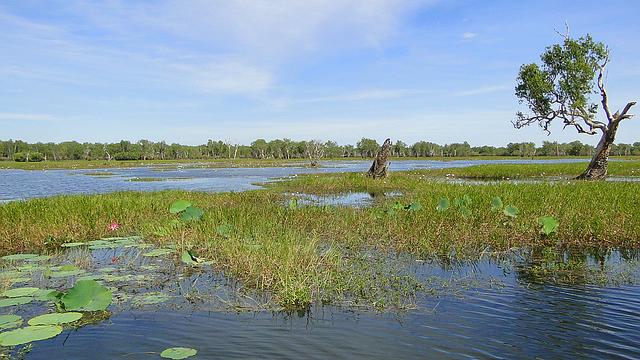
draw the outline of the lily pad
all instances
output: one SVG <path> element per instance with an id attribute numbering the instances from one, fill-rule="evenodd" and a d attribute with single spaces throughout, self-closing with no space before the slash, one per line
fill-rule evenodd
<path id="1" fill-rule="evenodd" d="M 196 262 L 194 259 L 194 258 L 189 251 L 183 251 L 181 258 L 182 262 L 186 264 L 191 265 L 196 264 Z"/>
<path id="2" fill-rule="evenodd" d="M 64 313 L 54 313 L 37 316 L 29 320 L 28 324 L 33 326 L 38 325 L 56 325 L 74 322 L 82 318 L 83 314 L 78 312 L 68 312 Z"/>
<path id="3" fill-rule="evenodd" d="M 0 315 L 0 329 L 4 330 L 14 328 L 20 326 L 23 322 L 22 317 L 21 317 L 17 315 Z"/>
<path id="4" fill-rule="evenodd" d="M 450 205 L 449 199 L 446 197 L 441 197 L 436 208 L 437 211 L 442 212 L 443 212 L 449 209 Z"/>
<path id="5" fill-rule="evenodd" d="M 175 214 L 177 214 L 183 211 L 184 211 L 191 206 L 191 203 L 187 201 L 184 200 L 180 200 L 175 202 L 170 206 L 170 213 Z"/>
<path id="6" fill-rule="evenodd" d="M 3 256 L 2 259 L 8 261 L 14 261 L 25 260 L 37 257 L 40 256 L 37 254 L 15 254 L 11 255 Z"/>
<path id="7" fill-rule="evenodd" d="M 551 216 L 550 216 L 539 217 L 538 222 L 542 228 L 542 232 L 546 235 L 548 236 L 555 232 L 556 232 L 557 228 L 558 228 L 559 224 L 558 220 Z"/>
<path id="8" fill-rule="evenodd" d="M 33 257 L 25 260 L 28 262 L 35 262 L 46 261 L 52 258 L 48 255 L 40 255 L 35 257 Z"/>
<path id="9" fill-rule="evenodd" d="M 48 296 L 53 292 L 56 292 L 56 290 L 48 289 L 41 289 L 37 291 L 31 296 L 37 301 L 47 301 L 52 299 Z"/>
<path id="10" fill-rule="evenodd" d="M 501 198 L 496 196 L 497 197 L 492 198 L 491 203 L 491 211 L 498 211 L 502 209 L 503 207 L 503 203 Z"/>
<path id="11" fill-rule="evenodd" d="M 504 215 L 514 218 L 518 216 L 519 211 L 517 207 L 510 205 L 509 205 L 505 207 L 503 211 Z"/>
<path id="12" fill-rule="evenodd" d="M 173 249 L 159 248 L 160 249 L 155 249 L 142 255 L 148 257 L 156 257 L 170 254 L 174 252 L 174 250 Z"/>
<path id="13" fill-rule="evenodd" d="M 193 221 L 197 221 L 201 219 L 204 214 L 204 210 L 194 207 L 190 206 L 184 210 L 180 215 L 181 220 L 186 222 Z"/>
<path id="14" fill-rule="evenodd" d="M 197 351 L 196 349 L 180 347 L 176 347 L 170 348 L 164 350 L 160 355 L 163 358 L 171 359 L 176 360 L 185 359 L 196 355 Z"/>
<path id="15" fill-rule="evenodd" d="M 60 325 L 42 325 L 40 326 L 30 326 L 6 332 L 0 334 L 0 346 L 15 346 L 29 343 L 35 341 L 43 340 L 55 337 L 61 333 L 63 329 Z"/>
<path id="16" fill-rule="evenodd" d="M 75 269 L 77 270 L 56 271 L 51 272 L 47 273 L 48 276 L 54 278 L 60 278 L 74 276 L 81 275 L 85 273 L 87 271 L 80 269 Z"/>
<path id="17" fill-rule="evenodd" d="M 12 298 L 2 299 L 0 301 L 0 307 L 4 307 L 20 305 L 26 304 L 31 302 L 34 299 L 31 297 L 14 297 L 16 298 Z"/>
<path id="18" fill-rule="evenodd" d="M 31 296 L 40 289 L 36 287 L 22 287 L 20 288 L 10 289 L 3 292 L 2 296 L 10 298 L 24 297 Z"/>
<path id="19" fill-rule="evenodd" d="M 112 298 L 112 292 L 94 280 L 80 280 L 61 298 L 64 308 L 69 311 L 96 311 L 105 310 L 110 305 Z"/>
<path id="20" fill-rule="evenodd" d="M 73 247 L 77 247 L 87 245 L 85 242 L 73 242 L 69 243 L 66 243 L 61 245 L 62 247 L 66 247 L 68 248 Z"/>
<path id="21" fill-rule="evenodd" d="M 153 305 L 165 302 L 171 299 L 171 296 L 163 293 L 157 292 L 149 292 L 151 293 L 144 294 L 136 297 L 133 301 L 136 305 L 140 306 L 147 305 Z"/>

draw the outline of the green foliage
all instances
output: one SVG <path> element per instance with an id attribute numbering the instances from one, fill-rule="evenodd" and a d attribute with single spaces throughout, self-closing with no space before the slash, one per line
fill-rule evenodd
<path id="1" fill-rule="evenodd" d="M 564 120 L 565 124 L 576 116 L 583 118 L 591 119 L 597 111 L 598 105 L 594 103 L 589 103 L 589 95 L 594 92 L 594 82 L 601 65 L 608 59 L 608 50 L 603 43 L 595 42 L 589 34 L 578 39 L 574 39 L 567 36 L 563 43 L 550 46 L 541 56 L 542 65 L 534 64 L 527 64 L 522 66 L 517 79 L 516 94 L 520 102 L 528 106 L 533 115 L 526 115 L 520 112 L 517 115 L 516 127 L 528 125 L 533 122 L 538 122 L 546 131 L 552 119 L 559 118 Z"/>
<path id="2" fill-rule="evenodd" d="M 541 230 L 544 235 L 548 236 L 556 232 L 557 228 L 558 228 L 559 224 L 558 220 L 551 216 L 544 216 L 539 218 L 538 219 L 538 223 L 541 227 Z"/>
<path id="3" fill-rule="evenodd" d="M 4 330 L 14 328 L 19 326 L 23 324 L 23 320 L 21 316 L 10 314 L 12 315 L 0 315 L 0 330 Z"/>
<path id="4" fill-rule="evenodd" d="M 184 211 L 192 205 L 190 202 L 183 200 L 179 200 L 171 204 L 170 209 L 170 213 L 175 214 L 177 214 Z"/>
<path id="5" fill-rule="evenodd" d="M 516 207 L 511 205 L 507 205 L 503 210 L 503 214 L 511 218 L 516 218 L 519 212 L 519 209 Z"/>
<path id="6" fill-rule="evenodd" d="M 215 227 L 217 228 L 215 229 L 217 234 L 225 238 L 229 238 L 233 230 L 233 226 L 225 223 L 226 224 L 222 224 Z"/>
<path id="7" fill-rule="evenodd" d="M 173 203 L 170 208 L 170 212 L 173 214 L 178 214 L 183 222 L 188 222 L 197 221 L 201 219 L 205 212 L 202 209 L 192 206 L 190 202 L 184 200 L 180 200 Z"/>
<path id="8" fill-rule="evenodd" d="M 496 196 L 497 197 L 493 197 L 491 201 L 491 211 L 495 212 L 498 211 L 502 210 L 503 206 L 504 206 L 501 198 Z"/>
<path id="9" fill-rule="evenodd" d="M 112 292 L 94 280 L 78 280 L 75 284 L 68 292 L 60 297 L 60 300 L 65 310 L 70 311 L 99 311 L 104 310 L 111 304 L 112 298 Z"/>
<path id="10" fill-rule="evenodd" d="M 177 347 L 172 348 L 168 348 L 161 352 L 160 356 L 163 358 L 178 360 L 185 359 L 197 355 L 197 350 L 191 348 Z"/>
<path id="11" fill-rule="evenodd" d="M 15 346 L 29 343 L 35 341 L 43 340 L 55 337 L 61 333 L 63 329 L 60 325 L 39 325 L 37 326 L 30 326 L 6 332 L 0 333 L 0 346 Z"/>
<path id="12" fill-rule="evenodd" d="M 298 199 L 293 198 L 291 199 L 290 199 L 288 203 L 288 207 L 290 210 L 294 210 L 298 209 L 299 204 L 298 203 Z"/>
<path id="13" fill-rule="evenodd" d="M 41 325 L 56 325 L 74 322 L 83 317 L 82 313 L 76 312 L 67 312 L 63 313 L 54 313 L 37 316 L 29 320 L 28 324 L 32 326 Z"/>
<path id="14" fill-rule="evenodd" d="M 24 287 L 20 288 L 16 288 L 7 290 L 2 293 L 2 296 L 5 297 L 13 298 L 20 297 L 31 296 L 35 293 L 41 289 L 34 287 Z"/>
<path id="15" fill-rule="evenodd" d="M 40 162 L 44 160 L 44 155 L 38 152 L 19 152 L 14 154 L 14 161 L 19 162 Z"/>
<path id="16" fill-rule="evenodd" d="M 448 198 L 446 197 L 441 197 L 436 208 L 437 211 L 439 212 L 443 212 L 448 210 L 450 206 L 450 202 Z"/>

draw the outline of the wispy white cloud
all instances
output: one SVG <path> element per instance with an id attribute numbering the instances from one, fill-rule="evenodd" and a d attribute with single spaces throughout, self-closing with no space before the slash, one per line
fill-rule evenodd
<path id="1" fill-rule="evenodd" d="M 361 101 L 376 100 L 395 99 L 423 94 L 426 92 L 417 90 L 405 89 L 367 89 L 358 91 L 343 93 L 335 95 L 304 98 L 297 100 L 297 102 L 344 102 Z"/>
<path id="2" fill-rule="evenodd" d="M 54 122 L 59 120 L 58 118 L 49 114 L 25 113 L 8 113 L 0 113 L 0 121 L 25 121 L 48 122 Z"/>
<path id="3" fill-rule="evenodd" d="M 461 91 L 453 94 L 456 96 L 469 96 L 480 95 L 498 92 L 505 91 L 513 88 L 507 85 L 495 85 L 493 86 L 485 86 L 477 88 Z"/>
<path id="4" fill-rule="evenodd" d="M 477 37 L 478 34 L 473 32 L 465 32 L 462 34 L 462 38 L 466 40 L 470 40 L 476 37 Z"/>

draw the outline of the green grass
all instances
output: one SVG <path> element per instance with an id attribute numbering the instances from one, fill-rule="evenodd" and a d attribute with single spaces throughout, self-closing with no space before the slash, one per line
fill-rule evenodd
<path id="1" fill-rule="evenodd" d="M 456 168 L 425 170 L 414 172 L 417 174 L 429 176 L 451 176 L 475 179 L 513 179 L 554 177 L 573 178 L 581 174 L 588 165 L 584 162 L 577 163 L 539 164 L 495 164 L 479 165 L 462 168 Z M 626 160 L 624 161 L 615 161 L 609 162 L 608 169 L 609 176 L 640 176 L 640 161 L 634 160 Z"/>

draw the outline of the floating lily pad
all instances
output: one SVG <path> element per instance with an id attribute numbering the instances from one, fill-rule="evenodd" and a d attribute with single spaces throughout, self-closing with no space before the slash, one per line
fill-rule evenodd
<path id="1" fill-rule="evenodd" d="M 60 278 L 74 276 L 81 275 L 85 273 L 86 273 L 86 271 L 81 269 L 77 269 L 75 270 L 57 271 L 49 272 L 48 271 L 47 276 L 54 278 Z"/>
<path id="2" fill-rule="evenodd" d="M 37 262 L 46 261 L 52 258 L 48 255 L 40 255 L 35 257 L 33 257 L 25 260 L 28 262 Z"/>
<path id="3" fill-rule="evenodd" d="M 492 198 L 491 203 L 491 211 L 498 211 L 502 209 L 503 207 L 503 203 L 501 198 L 496 196 L 497 197 Z"/>
<path id="4" fill-rule="evenodd" d="M 160 355 L 163 358 L 171 359 L 176 360 L 185 359 L 197 355 L 197 350 L 191 348 L 177 347 L 173 348 L 169 348 L 164 350 Z"/>
<path id="5" fill-rule="evenodd" d="M 173 249 L 159 248 L 160 249 L 155 249 L 151 251 L 144 254 L 143 255 L 143 256 L 148 257 L 154 257 L 166 255 L 173 253 L 174 251 Z"/>
<path id="6" fill-rule="evenodd" d="M 15 346 L 29 343 L 35 341 L 43 340 L 55 337 L 61 333 L 63 329 L 60 325 L 42 325 L 40 326 L 30 326 L 6 332 L 0 334 L 0 346 Z"/>
<path id="7" fill-rule="evenodd" d="M 546 235 L 548 236 L 555 232 L 556 232 L 557 228 L 558 228 L 559 224 L 558 220 L 551 216 L 550 216 L 539 217 L 538 222 L 542 228 L 542 232 Z"/>
<path id="8" fill-rule="evenodd" d="M 65 309 L 69 311 L 96 311 L 105 310 L 110 305 L 112 298 L 112 292 L 94 280 L 81 280 L 76 282 L 75 286 L 68 291 L 61 299 Z"/>
<path id="9" fill-rule="evenodd" d="M 56 325 L 74 322 L 83 317 L 82 313 L 76 312 L 68 312 L 64 313 L 54 313 L 37 316 L 29 320 L 28 324 L 32 326 L 39 325 Z"/>
<path id="10" fill-rule="evenodd" d="M 73 247 L 77 247 L 87 245 L 85 242 L 73 242 L 69 243 L 66 243 L 61 245 L 62 247 L 66 247 L 68 248 Z"/>
<path id="11" fill-rule="evenodd" d="M 147 305 L 153 305 L 165 302 L 171 299 L 171 296 L 163 293 L 157 292 L 152 292 L 137 296 L 133 301 L 136 305 L 140 306 Z"/>
<path id="12" fill-rule="evenodd" d="M 20 305 L 26 304 L 31 302 L 34 299 L 31 297 L 14 297 L 16 298 L 12 298 L 2 299 L 0 301 L 0 307 L 4 307 Z"/>
<path id="13" fill-rule="evenodd" d="M 0 329 L 4 330 L 14 328 L 20 326 L 23 322 L 22 317 L 21 317 L 17 315 L 0 315 Z"/>
<path id="14" fill-rule="evenodd" d="M 175 202 L 170 206 L 170 213 L 175 214 L 177 214 L 183 211 L 184 211 L 191 206 L 191 203 L 187 201 L 184 200 L 180 200 Z"/>
<path id="15" fill-rule="evenodd" d="M 39 301 L 43 301 L 52 300 L 49 296 L 52 292 L 56 292 L 56 290 L 48 289 L 41 289 L 32 294 L 33 299 Z"/>
<path id="16" fill-rule="evenodd" d="M 9 289 L 2 293 L 2 296 L 12 298 L 31 296 L 40 289 L 36 287 L 20 287 L 22 288 Z"/>
<path id="17" fill-rule="evenodd" d="M 37 254 L 15 254 L 11 255 L 3 256 L 1 259 L 8 261 L 14 261 L 25 260 L 37 257 L 40 256 Z"/>

